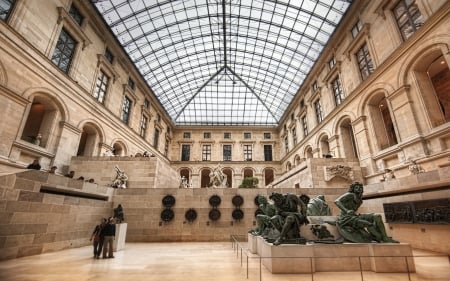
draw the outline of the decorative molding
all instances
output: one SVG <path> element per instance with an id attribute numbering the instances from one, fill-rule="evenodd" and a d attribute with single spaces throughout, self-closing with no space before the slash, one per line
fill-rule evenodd
<path id="1" fill-rule="evenodd" d="M 83 48 L 82 46 L 83 51 L 88 45 L 92 44 L 88 37 L 81 28 L 75 21 L 69 13 L 62 7 L 57 7 L 58 11 L 58 18 L 57 23 L 60 24 L 62 23 L 66 28 L 70 31 L 71 35 L 76 36 L 78 40 L 82 42 Z"/>

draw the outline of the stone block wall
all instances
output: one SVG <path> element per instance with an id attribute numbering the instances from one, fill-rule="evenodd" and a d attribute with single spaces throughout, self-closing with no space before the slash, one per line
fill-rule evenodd
<path id="1" fill-rule="evenodd" d="M 298 165 L 278 178 L 272 183 L 273 187 L 280 188 L 347 188 L 352 182 L 356 181 L 363 182 L 362 170 L 358 161 L 349 161 L 348 159 L 338 158 L 309 158 Z M 338 167 L 343 167 L 342 175 L 338 175 L 338 171 L 336 171 Z M 335 169 L 335 172 L 329 172 L 330 169 Z M 343 177 L 348 175 L 350 177 Z"/>
<path id="2" fill-rule="evenodd" d="M 365 195 L 368 196 L 361 207 L 360 212 L 367 212 L 384 213 L 383 207 L 383 203 L 391 203 L 437 199 L 450 198 L 450 167 L 444 167 L 432 171 L 393 179 L 383 182 L 365 185 Z M 411 244 L 413 248 L 425 249 L 445 253 L 450 253 L 450 225 L 417 224 L 395 223 L 388 223 L 387 230 L 396 240 Z"/>
<path id="3" fill-rule="evenodd" d="M 27 171 L 20 173 L 0 176 L 0 260 L 32 255 L 75 247 L 85 246 L 90 244 L 89 238 L 95 226 L 101 219 L 112 215 L 112 201 L 107 201 L 112 194 L 112 188 L 102 187 L 95 184 L 86 183 L 40 171 Z M 43 187 L 48 190 L 53 189 L 75 194 L 90 194 L 106 200 L 92 199 L 76 196 L 46 193 L 40 192 Z"/>
<path id="4" fill-rule="evenodd" d="M 312 198 L 320 194 L 324 194 L 334 214 L 339 213 L 333 202 L 339 196 L 345 192 L 348 188 L 332 189 L 325 188 L 311 189 L 259 189 L 215 188 L 173 189 L 162 188 L 152 189 L 118 189 L 113 197 L 114 205 L 122 204 L 125 214 L 125 220 L 128 224 L 127 242 L 194 241 L 228 241 L 231 235 L 244 235 L 251 229 L 256 228 L 256 222 L 254 216 L 257 207 L 253 199 L 259 194 L 269 196 L 272 192 L 301 194 L 305 193 Z M 175 215 L 173 220 L 165 223 L 161 218 L 161 213 L 165 208 L 161 200 L 167 195 L 172 195 L 176 200 L 175 206 L 171 207 Z M 218 195 L 221 199 L 221 203 L 217 208 L 221 214 L 220 220 L 214 221 L 209 218 L 209 212 L 213 209 L 208 200 L 214 195 Z M 232 203 L 232 198 L 239 194 L 244 200 L 244 204 L 238 208 L 244 212 L 244 217 L 239 221 L 233 219 L 232 212 L 236 208 Z M 192 208 L 197 211 L 197 219 L 190 223 L 185 217 L 186 211 Z"/>
<path id="5" fill-rule="evenodd" d="M 170 167 L 169 163 L 156 157 L 73 157 L 71 163 L 69 170 L 75 171 L 75 179 L 82 175 L 85 179 L 94 178 L 96 183 L 106 186 L 112 183 L 116 176 L 115 166 L 126 173 L 129 179 L 127 184 L 128 188 L 154 188 L 158 187 L 173 188 L 178 188 L 180 181 L 180 177 L 174 168 Z"/>

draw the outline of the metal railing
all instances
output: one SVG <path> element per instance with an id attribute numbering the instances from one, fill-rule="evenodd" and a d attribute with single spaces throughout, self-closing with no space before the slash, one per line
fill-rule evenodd
<path id="1" fill-rule="evenodd" d="M 381 258 L 394 258 L 403 259 L 405 264 L 406 272 L 394 272 L 398 274 L 404 273 L 407 277 L 407 281 L 411 281 L 411 274 L 416 272 L 411 270 L 409 262 L 414 262 L 413 258 L 448 257 L 450 265 L 450 255 L 428 255 L 388 256 L 357 256 L 359 255 L 350 256 L 306 257 L 265 257 L 254 254 L 249 251 L 247 246 L 248 244 L 246 235 L 230 235 L 233 251 L 236 252 L 236 258 L 240 258 L 240 264 L 242 268 L 244 265 L 244 257 L 245 255 L 246 267 L 246 279 L 249 279 L 249 265 L 252 260 L 258 260 L 259 264 L 259 281 L 262 281 L 263 275 L 263 260 L 268 259 L 278 259 L 276 260 L 285 259 L 302 259 L 308 261 L 310 271 L 301 273 L 291 273 L 294 274 L 308 274 L 311 276 L 311 280 L 314 281 L 314 276 L 315 272 L 314 267 L 315 260 L 320 259 L 354 259 L 358 261 L 358 269 L 361 281 L 364 281 L 364 271 L 371 271 L 364 269 L 362 260 L 366 259 Z"/>

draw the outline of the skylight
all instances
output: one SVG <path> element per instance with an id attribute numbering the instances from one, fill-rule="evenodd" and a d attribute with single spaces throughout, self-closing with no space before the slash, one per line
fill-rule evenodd
<path id="1" fill-rule="evenodd" d="M 177 125 L 239 125 L 268 126 L 277 125 L 285 111 L 299 89 L 349 5 L 350 1 L 316 0 L 281 1 L 189 0 L 166 1 L 124 0 L 93 1 L 95 6 L 170 116 Z"/>

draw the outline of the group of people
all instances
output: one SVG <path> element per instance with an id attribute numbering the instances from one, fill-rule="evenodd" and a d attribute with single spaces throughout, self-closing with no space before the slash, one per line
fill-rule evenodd
<path id="1" fill-rule="evenodd" d="M 99 224 L 95 226 L 94 230 L 89 241 L 93 241 L 93 250 L 94 258 L 99 259 L 101 254 L 103 259 L 110 258 L 114 258 L 113 251 L 113 242 L 115 238 L 115 234 L 116 228 L 113 216 L 108 218 L 109 219 L 103 218 Z"/>

